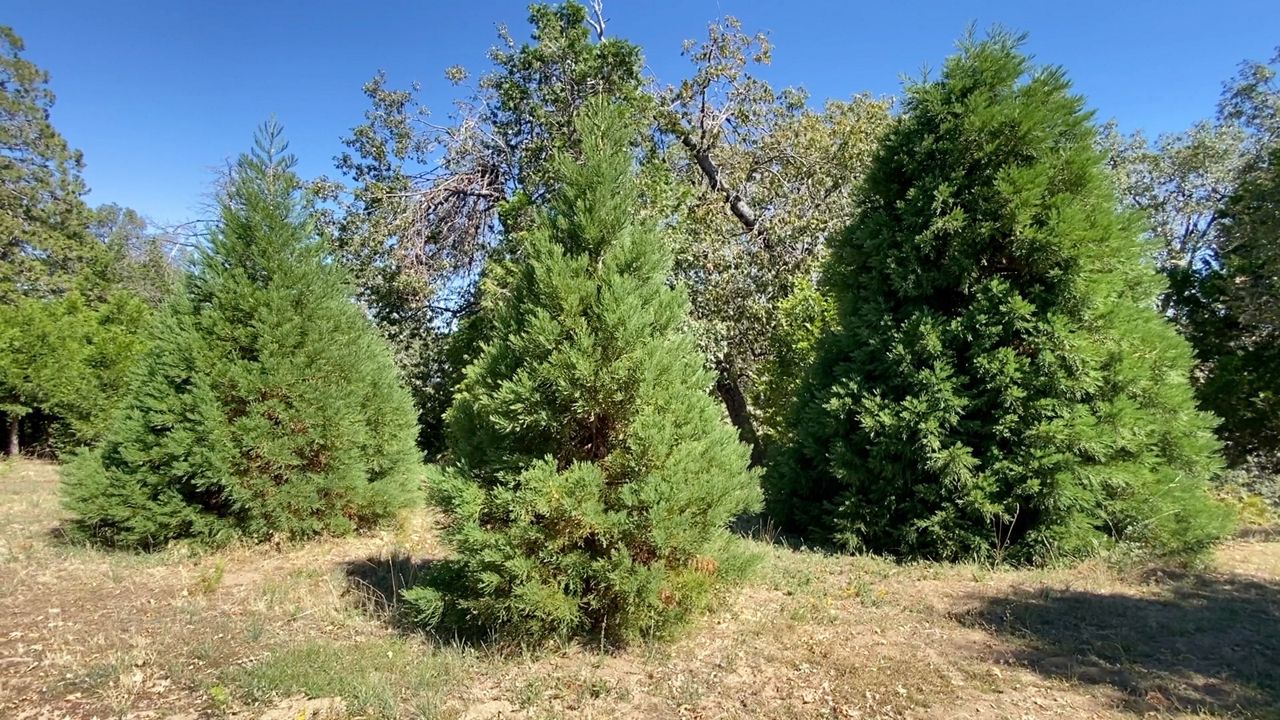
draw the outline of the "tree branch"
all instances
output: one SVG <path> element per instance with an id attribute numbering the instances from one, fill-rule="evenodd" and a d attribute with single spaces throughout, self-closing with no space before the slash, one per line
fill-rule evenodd
<path id="1" fill-rule="evenodd" d="M 707 150 L 696 142 L 688 132 L 681 130 L 678 134 L 682 145 L 688 150 L 710 185 L 712 190 L 721 194 L 734 217 L 738 219 L 746 231 L 753 233 L 760 231 L 759 221 L 755 212 L 740 194 L 730 188 L 724 183 L 719 169 Z"/>
<path id="2" fill-rule="evenodd" d="M 605 38 L 605 30 L 606 20 L 603 13 L 603 0 L 592 0 L 590 6 L 590 12 L 587 19 L 587 23 L 595 32 L 598 41 L 603 41 Z"/>

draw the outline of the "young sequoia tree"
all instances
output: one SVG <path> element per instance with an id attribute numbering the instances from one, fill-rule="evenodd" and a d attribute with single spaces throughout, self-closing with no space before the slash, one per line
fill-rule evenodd
<path id="1" fill-rule="evenodd" d="M 913 557 L 1042 559 L 1088 554 L 1115 541 L 1134 542 L 1158 553 L 1194 553 L 1220 536 L 1225 519 L 1206 493 L 1206 482 L 1220 466 L 1211 417 L 1196 411 L 1189 381 L 1190 351 L 1155 305 L 1162 283 L 1145 256 L 1138 219 L 1121 211 L 1097 150 L 1092 117 L 1060 68 L 1035 68 L 1019 50 L 1021 38 L 998 32 L 986 41 L 966 41 L 936 80 L 909 87 L 902 122 L 890 132 L 865 183 L 865 208 L 833 245 L 828 278 L 838 302 L 838 327 L 825 338 L 794 414 L 792 445 L 775 460 L 767 487 L 772 509 L 787 525 L 847 547 Z"/>
<path id="2" fill-rule="evenodd" d="M 66 470 L 63 496 L 79 530 L 103 542 L 150 548 L 181 537 L 216 543 L 238 536 L 256 539 L 344 533 L 386 517 L 416 500 L 415 414 L 386 347 L 350 295 L 343 273 L 327 257 L 311 226 L 309 209 L 277 126 L 271 122 L 260 131 L 254 151 L 239 158 L 223 193 L 219 222 L 192 273 L 156 321 L 152 346 L 132 375 L 130 393 L 102 449 L 78 457 Z"/>
<path id="3" fill-rule="evenodd" d="M 737 516 L 759 506 L 759 487 L 748 467 L 749 453 L 707 391 L 712 380 L 686 328 L 687 300 L 667 285 L 672 259 L 656 227 L 638 220 L 632 131 L 621 112 L 592 100 L 576 119 L 580 161 L 561 151 L 555 161 L 556 188 L 535 227 L 517 237 L 520 261 L 501 269 L 484 311 L 492 314 L 492 338 L 466 373 L 447 418 L 453 464 L 429 481 L 429 495 L 450 519 L 445 535 L 457 557 L 406 595 L 425 624 L 489 628 L 520 639 L 592 635 L 615 643 L 656 635 L 705 605 L 718 587 L 746 571 L 749 559 L 726 526 Z"/>

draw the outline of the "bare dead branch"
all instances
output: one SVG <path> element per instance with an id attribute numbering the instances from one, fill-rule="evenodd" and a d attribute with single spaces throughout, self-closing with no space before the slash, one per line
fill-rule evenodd
<path id="1" fill-rule="evenodd" d="M 587 23 L 594 31 L 596 35 L 597 41 L 603 41 L 605 37 L 606 18 L 604 17 L 603 6 L 603 0 L 591 0 L 590 7 L 590 13 L 587 19 Z"/>

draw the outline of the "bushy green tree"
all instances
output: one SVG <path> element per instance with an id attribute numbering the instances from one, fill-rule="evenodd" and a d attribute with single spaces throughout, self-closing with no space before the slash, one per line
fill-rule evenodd
<path id="1" fill-rule="evenodd" d="M 1232 462 L 1273 474 L 1280 471 L 1280 144 L 1236 190 L 1224 207 L 1218 264 L 1200 281 L 1201 311 L 1193 316 L 1196 344 L 1206 370 L 1199 394 L 1205 407 L 1224 418 L 1220 431 Z"/>
<path id="2" fill-rule="evenodd" d="M 1033 67 L 1019 50 L 1020 38 L 999 32 L 983 42 L 968 40 L 944 66 L 940 79 L 908 87 L 903 121 L 888 135 L 866 180 L 865 208 L 833 245 L 829 275 L 838 304 L 838 328 L 825 338 L 794 415 L 793 443 L 771 470 L 767 490 L 773 511 L 788 525 L 855 549 L 931 558 L 1007 557 L 1026 561 L 1089 554 L 1119 539 L 1169 554 L 1195 553 L 1219 537 L 1226 519 L 1206 493 L 1206 482 L 1220 467 L 1210 416 L 1196 411 L 1189 382 L 1191 351 L 1155 306 L 1163 284 L 1148 260 L 1137 219 L 1118 209 L 1090 115 L 1060 68 Z"/>
<path id="3" fill-rule="evenodd" d="M 56 299 L 23 299 L 0 305 L 0 409 L 10 417 L 8 453 L 16 455 L 24 444 L 33 443 L 50 452 L 60 453 L 97 442 L 105 436 L 113 409 L 126 384 L 127 374 L 145 346 L 145 330 L 153 312 L 138 296 L 119 291 L 102 302 L 91 305 L 76 292 Z M 28 421 L 20 434 L 18 418 Z"/>
<path id="4" fill-rule="evenodd" d="M 415 501 L 419 463 L 414 445 L 415 424 L 411 400 L 400 384 L 387 348 L 351 297 L 342 271 L 328 258 L 312 230 L 310 213 L 276 125 L 268 124 L 259 135 L 255 150 L 239 159 L 221 197 L 220 221 L 185 284 L 157 319 L 151 346 L 132 375 L 129 395 L 102 449 L 78 457 L 66 470 L 63 497 L 78 530 L 107 543 L 148 548 L 182 537 L 217 543 L 238 535 L 256 539 L 345 533 L 391 515 Z"/>
<path id="5" fill-rule="evenodd" d="M 586 635 L 619 642 L 660 634 L 707 604 L 719 587 L 743 573 L 750 561 L 726 526 L 738 515 L 759 505 L 759 487 L 748 467 L 749 453 L 707 391 L 711 381 L 687 326 L 687 299 L 667 285 L 672 254 L 654 225 L 638 218 L 633 146 L 635 135 L 620 112 L 593 101 L 575 122 L 581 162 L 560 151 L 554 164 L 557 189 L 531 229 L 517 238 L 520 260 L 496 271 L 500 286 L 485 296 L 491 339 L 467 370 L 447 418 L 453 463 L 428 482 L 431 498 L 450 518 L 444 534 L 457 556 L 408 596 L 424 623 L 484 626 L 521 638 Z"/>

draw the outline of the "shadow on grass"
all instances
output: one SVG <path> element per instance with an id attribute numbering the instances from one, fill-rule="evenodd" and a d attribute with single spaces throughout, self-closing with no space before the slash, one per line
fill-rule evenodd
<path id="1" fill-rule="evenodd" d="M 1263 542 L 1280 540 L 1280 525 L 1271 525 L 1267 526 L 1248 526 L 1242 527 L 1237 531 L 1236 536 L 1238 539 L 1257 542 Z"/>
<path id="2" fill-rule="evenodd" d="M 448 615 L 433 628 L 425 628 L 414 620 L 402 593 L 406 589 L 425 583 L 433 573 L 450 574 L 449 562 L 438 559 L 417 559 L 396 550 L 389 556 L 379 555 L 345 563 L 344 570 L 347 580 L 348 592 L 355 596 L 361 609 L 402 634 L 415 635 L 426 635 L 445 645 L 492 649 L 497 646 L 496 638 L 490 629 L 456 621 L 450 622 Z"/>
<path id="3" fill-rule="evenodd" d="M 1250 717 L 1280 718 L 1280 584 L 1240 575 L 1184 576 L 1164 587 L 1154 596 L 1144 597 L 1047 588 L 1010 597 L 987 598 L 979 608 L 962 614 L 959 621 L 1011 639 L 1017 648 L 1011 657 L 1003 653 L 999 659 L 1020 664 L 1046 677 L 1110 687 L 1123 693 L 1125 707 L 1138 712 L 1201 712 Z"/>
<path id="4" fill-rule="evenodd" d="M 415 631 L 419 629 L 408 616 L 401 591 L 421 583 L 439 561 L 432 559 L 417 559 L 396 550 L 390 555 L 373 556 L 345 563 L 344 568 L 348 590 L 356 599 L 360 609 L 402 631 Z"/>

